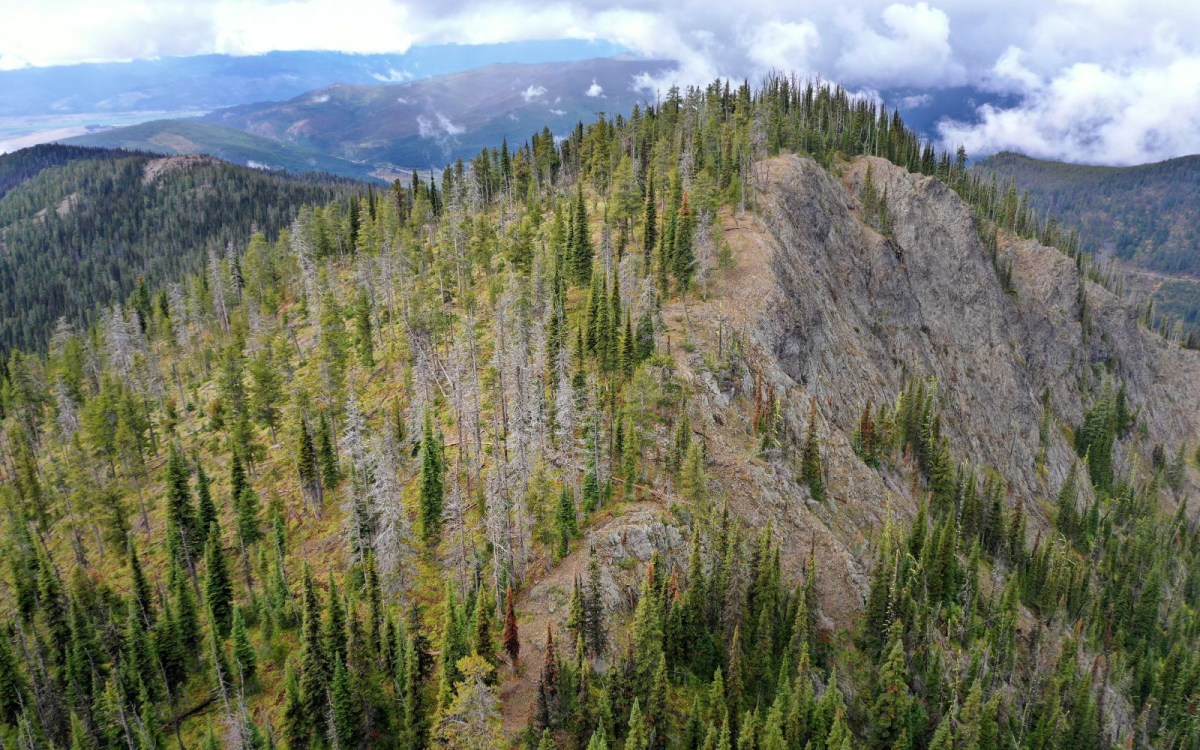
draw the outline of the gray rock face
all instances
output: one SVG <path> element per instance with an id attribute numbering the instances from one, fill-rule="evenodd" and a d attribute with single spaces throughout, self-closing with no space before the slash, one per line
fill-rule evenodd
<path id="1" fill-rule="evenodd" d="M 812 162 L 786 159 L 768 197 L 768 225 L 777 248 L 772 262 L 780 285 L 779 305 L 760 320 L 759 336 L 777 355 L 780 368 L 825 406 L 821 413 L 846 435 L 852 435 L 861 406 L 869 397 L 876 403 L 893 400 L 906 374 L 936 378 L 944 393 L 943 415 L 955 452 L 1002 471 L 1016 494 L 1030 498 L 1056 490 L 1075 455 L 1059 429 L 1053 432 L 1048 451 L 1048 479 L 1036 473 L 1042 393 L 1049 389 L 1053 413 L 1061 424 L 1077 426 L 1092 396 L 1080 384 L 1097 382 L 1105 367 L 1126 385 L 1147 445 L 1159 442 L 1175 447 L 1200 435 L 1200 355 L 1174 346 L 1136 324 L 1136 312 L 1099 285 L 1085 282 L 1094 328 L 1087 336 L 1078 320 L 1077 291 L 1079 277 L 1072 259 L 1029 241 L 1002 242 L 1001 257 L 1013 263 L 1015 295 L 1006 293 L 980 240 L 972 211 L 939 180 L 909 173 L 880 159 L 859 159 L 847 173 L 850 190 Z M 852 210 L 869 162 L 880 192 L 887 191 L 893 225 L 892 244 L 864 224 Z"/>
<path id="2" fill-rule="evenodd" d="M 1025 240 L 1002 239 L 999 257 L 1012 265 L 1014 294 L 1007 293 L 979 236 L 972 210 L 940 180 L 909 173 L 881 159 L 857 159 L 840 178 L 807 159 L 784 157 L 770 161 L 768 184 L 761 197 L 763 219 L 736 217 L 736 228 L 726 230 L 738 252 L 739 268 L 716 294 L 725 299 L 691 307 L 688 318 L 697 329 L 708 320 L 736 318 L 746 336 L 746 362 L 781 399 L 788 433 L 797 445 L 807 425 L 809 404 L 815 401 L 824 454 L 829 500 L 816 505 L 797 481 L 795 459 L 750 457 L 729 429 L 746 410 L 745 399 L 730 401 L 712 386 L 700 353 L 679 356 L 683 371 L 695 380 L 694 424 L 706 434 L 712 458 L 709 465 L 735 512 L 754 525 L 774 524 L 787 567 L 799 568 L 811 548 L 822 565 L 821 595 L 826 614 L 842 625 L 861 607 L 869 545 L 888 516 L 914 514 L 919 493 L 907 472 L 869 469 L 854 454 L 850 444 L 864 403 L 892 403 L 910 375 L 938 380 L 944 431 L 956 456 L 1000 471 L 1009 483 L 1009 503 L 1021 502 L 1031 515 L 1030 535 L 1045 527 L 1049 505 L 1076 457 L 1069 439 L 1105 376 L 1124 383 L 1138 425 L 1117 449 L 1117 467 L 1147 460 L 1156 442 L 1170 450 L 1200 441 L 1200 353 L 1183 350 L 1138 325 L 1135 307 L 1088 280 L 1084 282 L 1092 323 L 1090 334 L 1080 325 L 1077 297 L 1080 278 L 1073 261 L 1056 250 Z M 858 196 L 869 163 L 879 192 L 887 191 L 893 233 L 886 239 L 863 221 Z M 1048 390 L 1054 422 L 1040 470 L 1042 394 Z M 745 269 L 754 253 L 763 255 L 770 274 Z M 1196 496 L 1197 474 L 1191 469 L 1184 498 Z"/>

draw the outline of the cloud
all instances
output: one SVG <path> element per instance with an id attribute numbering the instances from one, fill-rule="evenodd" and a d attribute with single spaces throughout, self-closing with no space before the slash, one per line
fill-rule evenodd
<path id="1" fill-rule="evenodd" d="M 904 110 L 920 108 L 928 105 L 933 101 L 933 97 L 929 94 L 916 94 L 901 98 L 898 103 L 899 107 Z"/>
<path id="2" fill-rule="evenodd" d="M 397 70 L 394 68 L 390 68 L 384 73 L 380 73 L 376 72 L 371 74 L 372 78 L 383 83 L 401 83 L 412 79 L 414 76 L 411 72 L 404 70 Z"/>
<path id="3" fill-rule="evenodd" d="M 525 102 L 529 103 L 542 98 L 547 93 L 547 89 L 545 87 L 538 85 L 531 85 L 522 92 L 522 96 Z"/>
<path id="4" fill-rule="evenodd" d="M 585 92 L 586 97 L 596 98 L 604 97 L 603 87 L 598 84 L 594 78 L 591 84 Z"/>
<path id="5" fill-rule="evenodd" d="M 1200 153 L 1200 56 L 1180 59 L 1164 67 L 1115 68 L 1094 63 L 1077 63 L 1048 78 L 1021 77 L 1029 88 L 1021 104 L 1008 110 L 985 105 L 979 109 L 979 123 L 945 121 L 938 128 L 944 146 L 964 145 L 969 153 L 980 155 L 1001 150 L 1014 150 L 1033 156 L 1087 163 L 1138 164 L 1186 154 Z"/>
<path id="6" fill-rule="evenodd" d="M 759 26 L 747 43 L 748 57 L 758 67 L 764 69 L 793 70 L 810 70 L 812 55 L 820 44 L 820 35 L 818 29 L 811 21 L 795 22 L 786 22 L 772 19 Z"/>
<path id="7" fill-rule="evenodd" d="M 889 32 L 882 35 L 865 24 L 851 31 L 850 42 L 837 61 L 838 69 L 844 77 L 854 80 L 869 80 L 873 86 L 952 86 L 964 83 L 966 68 L 955 57 L 950 41 L 950 19 L 946 13 L 923 2 L 913 5 L 893 4 L 884 9 L 881 15 L 882 22 Z"/>
<path id="8" fill-rule="evenodd" d="M 453 123 L 447 116 L 440 112 L 433 112 L 434 119 L 430 119 L 426 114 L 417 115 L 418 134 L 422 138 L 441 140 L 461 134 L 465 132 L 464 128 Z"/>

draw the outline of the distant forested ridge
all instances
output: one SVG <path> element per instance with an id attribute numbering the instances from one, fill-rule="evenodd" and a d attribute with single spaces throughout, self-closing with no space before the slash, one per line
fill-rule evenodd
<path id="1" fill-rule="evenodd" d="M 1065 224 L 1077 228 L 1100 248 L 1108 248 L 1119 258 L 1147 269 L 1168 273 L 1200 274 L 1200 156 L 1190 156 L 1134 167 L 1099 167 L 1038 160 L 1008 152 L 992 156 L 975 166 L 975 170 L 996 175 L 1000 182 L 1014 181 L 1019 189 L 1028 191 L 1031 206 L 1041 214 L 1052 213 Z"/>
<path id="2" fill-rule="evenodd" d="M 0 351 L 43 349 L 58 317 L 77 323 L 87 322 L 99 308 L 124 299 L 143 281 L 153 286 L 198 269 L 210 249 L 223 255 L 228 242 L 243 242 L 255 228 L 271 236 L 292 221 L 300 205 L 330 201 L 354 191 L 355 183 L 323 175 L 299 177 L 261 172 L 200 156 L 167 159 L 153 154 L 55 145 L 47 145 L 0 156 Z"/>

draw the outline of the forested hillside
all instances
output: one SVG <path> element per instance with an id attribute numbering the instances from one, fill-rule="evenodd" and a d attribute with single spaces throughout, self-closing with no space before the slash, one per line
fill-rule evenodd
<path id="1" fill-rule="evenodd" d="M 1184 157 L 1158 163 L 1127 167 L 1099 167 L 1038 160 L 1011 153 L 1001 153 L 983 160 L 975 167 L 980 171 L 997 175 L 1001 181 L 1014 180 L 1020 190 L 1028 191 L 1033 206 L 1041 214 L 1051 214 L 1066 225 L 1078 228 L 1095 246 L 1092 251 L 1108 247 L 1119 257 L 1149 270 L 1200 276 L 1200 156 Z"/>
<path id="2" fill-rule="evenodd" d="M 295 173 L 320 172 L 363 180 L 371 180 L 372 165 L 351 162 L 331 156 L 225 127 L 188 119 L 157 120 L 130 126 L 110 129 L 66 139 L 63 143 L 114 149 L 151 151 L 168 155 L 205 154 L 230 162 L 259 169 L 282 170 Z"/>
<path id="3" fill-rule="evenodd" d="M 0 616 L 0 737 L 8 747 L 400 748 L 649 750 L 1187 748 L 1198 745 L 1200 545 L 1195 518 L 1200 355 L 1146 328 L 1069 235 L 966 169 L 966 154 L 936 154 L 895 116 L 836 88 L 773 77 L 760 90 L 723 84 L 666 95 L 661 106 L 580 125 L 559 143 L 548 131 L 410 183 L 308 206 L 274 239 L 245 229 L 202 270 L 97 313 L 91 326 L 60 328 L 45 357 L 12 353 L 0 374 L 2 549 Z"/>
<path id="4" fill-rule="evenodd" d="M 254 228 L 273 236 L 293 219 L 300 206 L 350 194 L 352 183 L 324 176 L 290 177 L 237 167 L 208 157 L 164 158 L 153 154 L 47 145 L 0 156 L 0 318 L 0 350 L 44 350 L 59 317 L 76 326 L 94 321 L 105 307 L 140 289 L 139 316 L 149 317 L 151 289 L 201 268 L 207 255 L 224 256 L 231 241 L 242 243 Z"/>

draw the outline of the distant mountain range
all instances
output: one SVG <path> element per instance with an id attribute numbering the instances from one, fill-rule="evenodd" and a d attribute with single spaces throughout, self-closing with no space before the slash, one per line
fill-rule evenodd
<path id="1" fill-rule="evenodd" d="M 311 91 L 287 101 L 251 104 L 220 110 L 201 119 L 157 121 L 70 138 L 68 144 L 153 150 L 168 153 L 210 153 L 245 165 L 303 171 L 316 170 L 361 177 L 373 172 L 388 174 L 398 169 L 438 169 L 460 157 L 469 157 L 502 141 L 521 142 L 545 127 L 562 136 L 581 122 L 592 122 L 599 112 L 629 112 L 635 104 L 654 103 L 654 94 L 636 86 L 640 76 L 661 74 L 675 66 L 669 61 L 617 58 L 534 64 L 499 64 L 407 83 L 387 85 L 336 85 Z"/>
<path id="2" fill-rule="evenodd" d="M 1099 255 L 1116 258 L 1131 275 L 1131 281 L 1152 295 L 1159 310 L 1186 320 L 1194 330 L 1200 331 L 1200 156 L 1188 156 L 1157 163 L 1128 167 L 1099 167 L 1040 160 L 1005 152 L 980 161 L 974 168 L 994 175 L 1002 182 L 1011 180 L 1021 189 L 1029 192 L 1031 203 L 1040 212 L 1050 212 L 1066 225 L 1080 229 L 1083 238 Z"/>
<path id="3" fill-rule="evenodd" d="M 370 84 L 403 82 L 505 62 L 532 63 L 583 59 L 624 53 L 623 47 L 602 41 L 558 40 L 477 45 L 442 44 L 413 47 L 405 53 L 363 55 L 321 51 L 273 52 L 255 56 L 207 55 L 109 63 L 93 63 L 0 71 L 0 117 L 44 116 L 53 114 L 152 111 L 195 111 L 270 100 L 282 100 L 337 83 Z"/>

